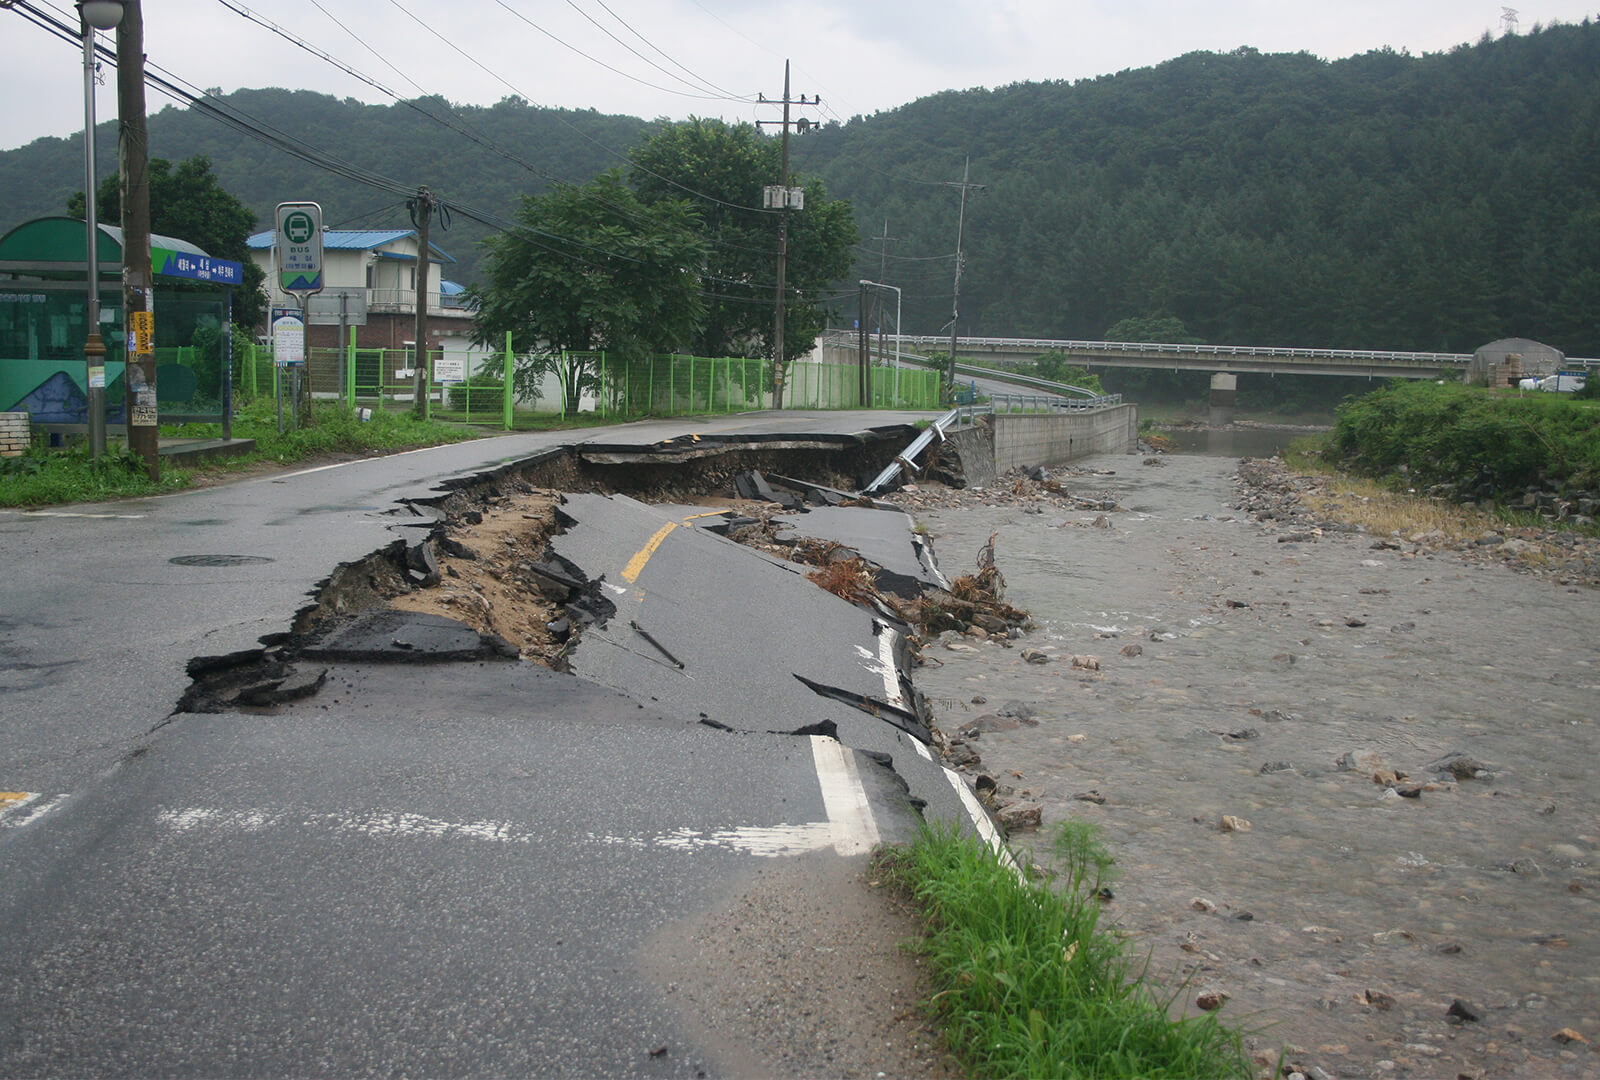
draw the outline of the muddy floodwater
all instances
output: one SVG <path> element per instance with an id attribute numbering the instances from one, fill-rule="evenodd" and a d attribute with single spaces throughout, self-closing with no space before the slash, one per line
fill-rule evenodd
<path id="1" fill-rule="evenodd" d="M 982 772 L 1043 809 L 1042 848 L 1052 823 L 1073 816 L 1100 824 L 1120 870 L 1106 914 L 1190 1008 L 1202 990 L 1228 994 L 1222 1015 L 1309 1077 L 1595 1077 L 1600 1069 L 1600 928 L 1600 695 L 1600 593 L 1452 554 L 1380 549 L 1361 533 L 1300 534 L 1234 510 L 1237 458 L 1172 454 L 1149 466 L 1137 455 L 1083 461 L 1100 475 L 1055 475 L 1073 492 L 1107 491 L 1125 508 L 1107 513 L 1027 509 L 965 493 L 965 505 L 907 504 L 932 534 L 944 570 L 962 574 L 993 531 L 1009 601 L 1032 612 L 1038 629 L 1007 645 L 964 637 L 931 645 L 916 678 L 947 733 L 969 725 Z"/>

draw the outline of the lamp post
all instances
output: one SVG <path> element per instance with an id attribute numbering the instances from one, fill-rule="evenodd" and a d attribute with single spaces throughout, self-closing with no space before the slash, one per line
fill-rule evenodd
<path id="1" fill-rule="evenodd" d="M 901 360 L 900 356 L 902 328 L 901 323 L 901 310 L 902 292 L 901 288 L 877 282 L 868 281 L 863 279 L 860 283 L 863 287 L 868 287 L 886 290 L 892 290 L 896 295 L 896 340 L 894 366 L 894 404 L 899 405 L 900 369 Z"/>
<path id="2" fill-rule="evenodd" d="M 94 76 L 95 68 L 94 31 L 111 29 L 121 21 L 124 7 L 122 0 L 79 0 L 78 7 L 81 18 L 84 62 L 86 270 L 88 331 L 84 351 L 87 370 L 88 423 L 92 458 L 99 458 L 105 451 L 105 347 L 100 335 L 98 239 L 94 142 L 95 125 Z"/>

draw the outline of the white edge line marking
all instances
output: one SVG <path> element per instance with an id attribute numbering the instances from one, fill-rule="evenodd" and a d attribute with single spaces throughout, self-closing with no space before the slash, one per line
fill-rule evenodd
<path id="1" fill-rule="evenodd" d="M 839 855 L 848 856 L 869 852 L 878 844 L 880 836 L 870 806 L 856 770 L 853 755 L 835 740 L 824 736 L 812 735 L 811 740 L 814 762 L 826 812 L 831 826 L 833 847 Z"/>
<path id="2" fill-rule="evenodd" d="M 879 658 L 882 665 L 886 696 L 886 701 L 890 704 L 903 709 L 905 704 L 895 657 L 895 647 L 899 639 L 898 632 L 886 624 L 879 621 L 878 648 Z"/>
<path id="3" fill-rule="evenodd" d="M 361 458 L 285 473 L 261 477 L 250 482 L 257 483 L 284 480 L 292 478 L 368 462 L 386 460 L 396 457 L 410 455 L 442 448 L 439 446 L 430 446 L 367 458 Z"/>
<path id="4" fill-rule="evenodd" d="M 947 779 L 959 795 L 978 834 L 996 854 L 1000 861 L 1024 880 L 1022 872 L 1013 855 L 1000 836 L 988 814 L 958 774 L 948 768 L 942 767 Z"/>
<path id="5" fill-rule="evenodd" d="M 19 516 L 38 518 L 120 519 L 133 520 L 146 518 L 146 514 L 132 514 L 98 513 L 42 510 L 12 510 L 6 512 Z"/>

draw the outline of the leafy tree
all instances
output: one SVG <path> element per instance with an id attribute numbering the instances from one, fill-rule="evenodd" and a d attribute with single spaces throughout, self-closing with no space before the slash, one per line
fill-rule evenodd
<path id="1" fill-rule="evenodd" d="M 202 155 L 181 161 L 175 169 L 167 159 L 150 159 L 148 170 L 151 232 L 188 241 L 213 256 L 242 263 L 242 284 L 235 290 L 233 318 L 236 324 L 251 328 L 263 324 L 265 313 L 264 272 L 251 260 L 247 242 L 256 222 L 253 213 L 239 200 L 223 188 L 211 172 L 211 161 Z M 121 215 L 119 176 L 114 172 L 97 187 L 97 217 L 103 224 L 120 224 Z M 82 218 L 87 201 L 81 189 L 67 200 L 67 214 Z M 180 290 L 196 286 L 167 282 Z"/>
<path id="2" fill-rule="evenodd" d="M 581 187 L 562 185 L 545 194 L 525 196 L 517 215 L 517 227 L 489 238 L 484 266 L 487 283 L 471 291 L 479 307 L 473 335 L 483 344 L 500 342 L 510 330 L 514 352 L 521 358 L 515 382 L 524 388 L 533 377 L 555 370 L 563 349 L 580 354 L 603 349 L 612 360 L 628 362 L 656 353 L 682 350 L 695 337 L 705 313 L 694 268 L 703 264 L 706 249 L 683 202 L 642 203 L 612 170 Z M 598 386 L 599 374 L 595 362 L 579 355 L 564 374 L 568 401 Z"/>
<path id="3" fill-rule="evenodd" d="M 1181 319 L 1171 316 L 1148 316 L 1122 319 L 1107 328 L 1104 333 L 1104 340 L 1115 342 L 1174 344 L 1201 344 L 1204 340 L 1191 334 Z"/>
<path id="4" fill-rule="evenodd" d="M 707 247 L 700 269 L 706 296 L 705 319 L 692 344 L 693 351 L 706 357 L 772 355 L 779 212 L 762 209 L 762 188 L 779 182 L 782 150 L 777 139 L 761 135 L 754 126 L 711 119 L 692 119 L 665 127 L 630 153 L 629 181 L 645 203 L 652 205 L 690 199 Z M 791 185 L 805 189 L 805 207 L 788 213 L 784 361 L 807 353 L 826 324 L 827 293 L 849 274 L 857 232 L 848 202 L 828 199 L 822 181 L 791 176 Z"/>
<path id="5" fill-rule="evenodd" d="M 1086 368 L 1073 364 L 1068 356 L 1058 351 L 1050 351 L 1034 360 L 1035 375 L 1040 378 L 1076 386 L 1101 394 L 1105 392 L 1098 376 L 1089 372 Z"/>

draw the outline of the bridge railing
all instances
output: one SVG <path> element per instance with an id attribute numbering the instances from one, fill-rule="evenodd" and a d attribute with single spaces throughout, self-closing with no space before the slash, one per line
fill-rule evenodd
<path id="1" fill-rule="evenodd" d="M 1131 342 L 1112 342 L 1069 339 L 1042 339 L 999 337 L 962 337 L 957 339 L 957 347 L 1000 349 L 1042 353 L 1053 351 L 1114 354 L 1121 353 L 1151 353 L 1204 356 L 1249 356 L 1391 362 L 1466 366 L 1473 359 L 1472 354 L 1236 345 L 1202 345 L 1181 343 Z M 930 335 L 886 335 L 886 339 L 896 341 L 902 345 L 949 347 L 949 338 Z"/>

